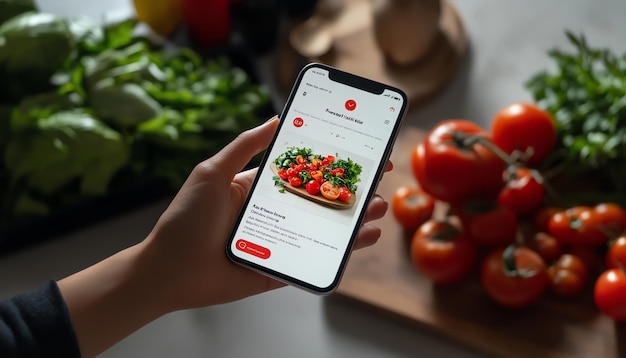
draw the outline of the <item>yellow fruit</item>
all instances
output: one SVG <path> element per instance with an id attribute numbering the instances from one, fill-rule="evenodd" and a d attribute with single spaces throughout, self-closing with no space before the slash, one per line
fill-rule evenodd
<path id="1" fill-rule="evenodd" d="M 162 36 L 166 36 L 172 33 L 183 19 L 182 5 L 180 0 L 133 0 L 134 5 L 137 17 L 138 20 L 146 24 L 157 34 Z"/>

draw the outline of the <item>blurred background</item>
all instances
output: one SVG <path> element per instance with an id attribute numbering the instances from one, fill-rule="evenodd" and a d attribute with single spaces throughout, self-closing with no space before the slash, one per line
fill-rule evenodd
<path id="1" fill-rule="evenodd" d="M 0 296 L 5 297 L 38 285 L 50 278 L 62 278 L 144 238 L 195 163 L 211 155 L 240 132 L 280 112 L 298 69 L 309 61 L 319 61 L 400 87 L 408 93 L 411 104 L 402 131 L 422 133 L 447 118 L 465 118 L 488 130 L 495 112 L 514 101 L 533 101 L 533 94 L 525 85 L 537 73 L 555 68 L 547 53 L 554 48 L 574 51 L 564 31 L 585 36 L 588 43 L 622 54 L 626 49 L 624 41 L 626 2 L 618 0 L 558 0 L 536 1 L 343 0 L 299 1 L 277 0 L 112 0 L 100 3 L 72 0 L 4 1 L 0 6 L 0 94 Z M 521 352 L 538 352 L 539 356 L 558 356 L 548 350 L 480 350 L 486 343 L 470 344 L 460 327 L 454 333 L 436 323 L 389 314 L 350 299 L 320 298 L 293 288 L 286 288 L 223 306 L 174 313 L 153 322 L 102 355 L 106 357 L 150 356 L 155 357 L 433 357 L 524 356 Z M 408 152 L 394 153 L 401 172 L 408 167 Z M 574 351 L 568 356 L 593 356 Z M 394 225 L 388 217 L 380 225 Z"/>

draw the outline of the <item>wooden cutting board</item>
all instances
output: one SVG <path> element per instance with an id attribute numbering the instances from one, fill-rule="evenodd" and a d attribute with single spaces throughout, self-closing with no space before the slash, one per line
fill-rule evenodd
<path id="1" fill-rule="evenodd" d="M 482 291 L 476 274 L 465 283 L 450 287 L 438 287 L 433 285 L 413 268 L 408 255 L 409 239 L 390 213 L 376 223 L 382 228 L 383 235 L 377 244 L 372 247 L 355 252 L 351 257 L 341 283 L 334 297 L 360 302 L 370 308 L 397 318 L 411 322 L 418 329 L 428 329 L 464 344 L 469 348 L 491 356 L 506 357 L 626 357 L 626 325 L 616 324 L 598 311 L 593 302 L 593 279 L 584 294 L 572 300 L 560 300 L 547 295 L 531 307 L 517 311 L 501 308 L 490 301 Z M 410 167 L 410 153 L 415 144 L 423 138 L 423 132 L 415 128 L 405 127 L 400 134 L 392 155 L 395 170 L 386 173 L 377 191 L 390 201 L 396 188 L 402 185 L 415 184 Z"/>

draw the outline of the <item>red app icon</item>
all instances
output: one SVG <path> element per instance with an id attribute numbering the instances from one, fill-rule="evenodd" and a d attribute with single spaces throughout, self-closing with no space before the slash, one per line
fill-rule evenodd
<path id="1" fill-rule="evenodd" d="M 304 124 L 304 120 L 302 118 L 298 117 L 296 117 L 293 121 L 293 125 L 296 127 L 300 127 Z"/>
<path id="2" fill-rule="evenodd" d="M 350 99 L 345 102 L 345 108 L 349 111 L 353 111 L 356 107 L 356 102 L 354 100 Z"/>

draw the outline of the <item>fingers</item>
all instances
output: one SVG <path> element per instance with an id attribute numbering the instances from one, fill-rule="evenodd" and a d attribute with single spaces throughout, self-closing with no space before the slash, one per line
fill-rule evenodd
<path id="1" fill-rule="evenodd" d="M 241 185 L 247 188 L 251 186 L 254 179 L 258 170 L 258 168 L 253 168 L 239 173 L 235 175 L 233 182 L 239 183 Z"/>
<path id="2" fill-rule="evenodd" d="M 370 201 L 366 210 L 366 213 L 364 218 L 364 222 L 368 222 L 374 220 L 382 218 L 385 214 L 388 208 L 388 204 L 380 195 L 375 195 Z"/>
<path id="3" fill-rule="evenodd" d="M 387 163 L 387 165 L 385 169 L 385 173 L 386 172 L 393 170 L 393 163 L 390 159 Z"/>
<path id="4" fill-rule="evenodd" d="M 276 116 L 263 124 L 242 133 L 219 152 L 211 158 L 212 165 L 219 167 L 223 174 L 231 177 L 238 173 L 254 156 L 267 148 L 276 131 L 278 124 L 278 117 Z"/>
<path id="5" fill-rule="evenodd" d="M 381 229 L 377 227 L 370 225 L 365 224 L 361 227 L 358 234 L 354 247 L 355 250 L 361 249 L 365 247 L 371 246 L 377 242 L 381 235 Z"/>

